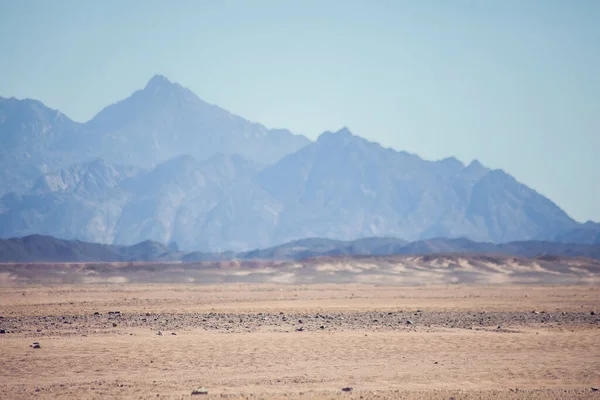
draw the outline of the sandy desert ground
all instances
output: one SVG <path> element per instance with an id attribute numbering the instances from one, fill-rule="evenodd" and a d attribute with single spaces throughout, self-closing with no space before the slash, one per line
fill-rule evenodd
<path id="1" fill-rule="evenodd" d="M 385 399 L 408 398 L 439 399 L 533 399 L 600 398 L 600 369 L 600 291 L 597 285 L 552 286 L 536 285 L 448 285 L 412 287 L 357 284 L 230 284 L 208 285 L 160 284 L 81 284 L 73 285 L 7 285 L 0 287 L 0 335 L 0 397 L 8 399 L 35 398 L 230 398 Z M 193 389 L 205 388 L 209 394 L 192 395 Z M 38 341 L 40 348 L 31 347 Z"/>

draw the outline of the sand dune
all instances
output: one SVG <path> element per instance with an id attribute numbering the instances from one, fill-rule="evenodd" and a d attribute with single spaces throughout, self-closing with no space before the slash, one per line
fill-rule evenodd
<path id="1" fill-rule="evenodd" d="M 530 258 L 501 255 L 452 254 L 446 255 L 363 257 L 323 257 L 294 262 L 276 261 L 231 261 L 184 263 L 60 263 L 0 264 L 0 282 L 29 284 L 36 283 L 64 284 L 69 283 L 181 283 L 192 282 L 201 283 L 268 282 L 291 283 L 382 283 L 412 285 L 418 284 L 467 283 L 481 283 L 595 284 L 600 282 L 600 261 L 585 258 L 551 257 Z"/>

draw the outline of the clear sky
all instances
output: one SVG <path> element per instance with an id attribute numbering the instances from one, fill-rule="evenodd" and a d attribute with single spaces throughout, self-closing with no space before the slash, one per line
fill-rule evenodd
<path id="1" fill-rule="evenodd" d="M 131 94 L 158 72 L 196 92 L 202 99 L 269 127 L 284 127 L 314 139 L 323 131 L 348 126 L 354 133 L 392 148 L 412 152 L 430 160 L 454 156 L 466 163 L 476 158 L 488 167 L 501 168 L 557 203 L 578 220 L 600 220 L 600 1 L 596 0 L 461 0 L 275 1 L 250 0 L 228 1 L 0 0 L 0 96 L 38 99 L 78 121 L 88 120 L 106 105 Z"/>

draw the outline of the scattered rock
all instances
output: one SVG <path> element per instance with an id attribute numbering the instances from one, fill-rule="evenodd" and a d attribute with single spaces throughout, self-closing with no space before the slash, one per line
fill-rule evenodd
<path id="1" fill-rule="evenodd" d="M 595 311 L 591 311 L 590 314 L 590 315 L 595 316 L 596 314 L 596 312 Z"/>
<path id="2" fill-rule="evenodd" d="M 205 388 L 199 388 L 192 391 L 191 395 L 208 395 L 208 390 Z"/>
<path id="3" fill-rule="evenodd" d="M 304 331 L 304 328 L 302 327 L 296 329 L 297 332 L 300 332 Z"/>
<path id="4" fill-rule="evenodd" d="M 176 336 L 174 335 L 178 335 L 174 332 L 172 332 L 171 335 Z"/>
<path id="5" fill-rule="evenodd" d="M 157 334 L 158 336 L 162 336 L 163 335 L 162 331 L 158 331 Z"/>
<path id="6" fill-rule="evenodd" d="M 35 349 L 38 349 L 42 347 L 40 346 L 39 342 L 33 342 L 33 344 L 29 346 Z"/>
<path id="7" fill-rule="evenodd" d="M 93 312 L 95 313 L 92 315 L 97 316 L 102 315 L 98 312 Z"/>
<path id="8" fill-rule="evenodd" d="M 300 318 L 298 321 L 299 324 L 303 324 L 303 322 Z"/>
<path id="9" fill-rule="evenodd" d="M 600 389 L 597 387 L 592 387 L 591 390 L 594 391 L 599 391 Z"/>
<path id="10" fill-rule="evenodd" d="M 353 388 L 351 387 L 345 387 L 341 389 L 344 392 L 349 392 L 353 390 Z"/>
<path id="11" fill-rule="evenodd" d="M 414 323 L 410 320 L 407 320 L 406 323 L 407 325 L 411 325 Z"/>
<path id="12" fill-rule="evenodd" d="M 0 329 L 0 334 L 5 334 L 8 332 L 4 329 Z"/>
<path id="13" fill-rule="evenodd" d="M 112 324 L 113 327 L 117 327 L 117 324 L 115 323 Z"/>
<path id="14" fill-rule="evenodd" d="M 322 325 L 321 324 L 320 329 L 324 330 L 322 329 L 325 329 L 325 327 L 326 326 Z"/>

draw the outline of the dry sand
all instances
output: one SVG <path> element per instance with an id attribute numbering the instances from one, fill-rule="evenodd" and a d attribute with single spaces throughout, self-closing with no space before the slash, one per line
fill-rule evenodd
<path id="1" fill-rule="evenodd" d="M 591 314 L 600 311 L 600 291 L 597 285 L 562 286 L 462 285 L 410 287 L 351 284 L 305 285 L 253 284 L 191 285 L 86 284 L 53 286 L 11 285 L 0 287 L 0 328 L 9 332 L 0 335 L 0 397 L 8 399 L 31 398 L 298 398 L 340 399 L 401 398 L 447 399 L 497 399 L 600 398 L 592 388 L 600 386 L 600 317 Z M 193 388 L 206 387 L 208 395 L 191 396 Z M 33 342 L 40 342 L 40 349 L 31 348 Z M 351 392 L 342 392 L 343 387 L 353 387 Z"/>

